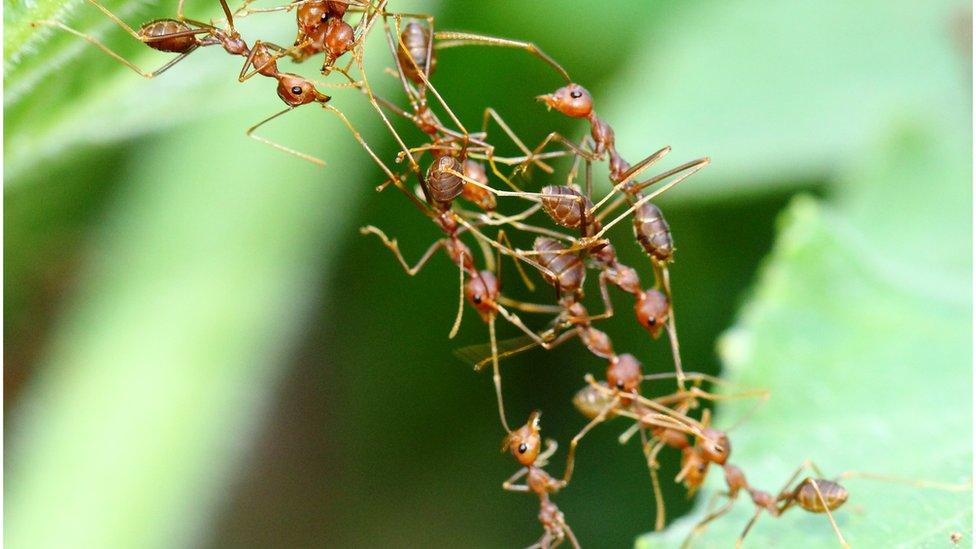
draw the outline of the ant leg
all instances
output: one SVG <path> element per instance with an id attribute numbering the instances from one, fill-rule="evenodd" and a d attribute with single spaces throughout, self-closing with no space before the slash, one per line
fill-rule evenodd
<path id="1" fill-rule="evenodd" d="M 637 191 L 633 191 L 628 188 L 629 182 L 647 168 L 656 163 L 671 151 L 671 146 L 665 146 L 637 163 L 621 175 L 619 179 L 614 180 L 614 185 L 610 192 L 594 205 L 594 209 L 599 209 L 606 201 L 615 196 L 621 201 L 633 196 Z M 615 195 L 618 190 L 623 191 L 624 196 Z"/>
<path id="2" fill-rule="evenodd" d="M 515 133 L 494 108 L 488 107 L 483 114 L 483 120 L 482 131 L 487 131 L 489 119 L 493 119 L 503 131 L 530 160 L 534 164 L 545 172 L 549 174 L 553 173 L 553 169 L 542 161 L 537 159 L 524 143 Z"/>
<path id="3" fill-rule="evenodd" d="M 258 40 L 254 44 L 245 60 L 244 64 L 239 74 L 239 82 L 244 82 L 249 79 L 258 74 L 262 74 L 262 71 L 276 62 L 277 60 L 290 54 L 289 50 L 275 44 Z M 275 50 L 279 55 L 268 56 L 268 59 L 259 67 L 254 64 L 255 57 L 260 53 L 266 52 L 265 50 Z M 250 67 L 253 67 L 253 71 L 247 72 Z"/>
<path id="4" fill-rule="evenodd" d="M 563 136 L 557 132 L 550 132 L 532 151 L 527 160 L 517 165 L 512 174 L 525 170 L 528 164 L 528 160 L 538 157 L 549 143 L 556 142 L 566 146 L 569 151 L 578 156 L 590 161 L 594 161 L 599 160 L 600 156 L 584 149 L 571 140 Z"/>
<path id="5" fill-rule="evenodd" d="M 558 314 L 563 312 L 563 308 L 556 305 L 530 303 L 517 300 L 500 295 L 498 301 L 504 305 L 523 312 L 539 314 Z"/>
<path id="6" fill-rule="evenodd" d="M 289 107 L 277 113 L 276 113 L 252 126 L 245 131 L 246 135 L 251 138 L 284 152 L 320 166 L 325 166 L 325 161 L 311 155 L 287 147 L 254 133 L 258 128 L 275 119 L 292 111 L 296 107 Z"/>
<path id="7" fill-rule="evenodd" d="M 675 179 L 649 195 L 641 198 L 632 204 L 627 212 L 632 212 L 651 199 L 658 196 L 707 166 L 711 162 L 707 156 L 681 165 L 628 188 L 629 194 L 619 196 L 596 216 L 597 221 L 601 221 L 630 197 L 635 195 L 645 188 L 656 183 L 687 170 L 688 172 Z M 623 188 L 627 183 L 614 185 L 611 194 Z M 607 196 L 598 203 L 603 204 Z M 612 222 L 614 223 L 619 220 L 619 218 Z"/>
<path id="8" fill-rule="evenodd" d="M 513 338 L 519 341 L 527 341 L 527 343 L 518 347 L 499 353 L 498 356 L 499 360 L 525 352 L 539 346 L 535 340 L 527 337 Z M 473 363 L 475 371 L 479 372 L 493 360 L 491 354 L 480 360 L 469 360 L 462 358 L 470 363 Z M 551 341 L 550 347 L 555 347 L 571 338 L 575 333 L 575 331 L 567 331 Z M 544 336 L 543 339 L 547 341 L 550 336 Z M 569 333 L 569 337 L 563 337 Z M 483 346 L 475 346 L 479 348 Z"/>
<path id="9" fill-rule="evenodd" d="M 151 79 L 161 74 L 182 60 L 196 49 L 196 46 L 177 56 L 155 70 L 147 72 L 111 49 L 95 37 L 81 32 L 55 20 L 40 20 L 30 23 L 35 27 L 41 25 L 57 27 L 82 39 L 95 46 L 114 59 L 132 70 L 144 78 Z M 206 29 L 196 29 L 189 31 L 183 31 L 159 37 L 166 38 L 184 36 L 210 32 Z M 129 27 L 115 18 L 126 30 L 131 31 Z M 146 42 L 137 35 L 133 33 L 141 42 Z"/>
<path id="10" fill-rule="evenodd" d="M 708 514 L 693 527 L 681 545 L 681 549 L 687 549 L 691 547 L 692 541 L 704 531 L 709 523 L 729 512 L 734 505 L 736 499 L 726 492 L 724 493 L 718 493 L 714 494 L 712 501 L 724 495 L 728 498 L 725 503 L 718 509 Z"/>
<path id="11" fill-rule="evenodd" d="M 601 297 L 604 305 L 604 312 L 598 315 L 588 317 L 589 321 L 606 319 L 612 317 L 614 313 L 613 305 L 608 291 L 606 271 L 602 271 L 598 278 Z"/>
<path id="12" fill-rule="evenodd" d="M 519 261 L 514 261 L 518 273 L 524 284 L 529 291 L 535 291 L 535 286 L 534 284 L 529 278 L 527 274 Z M 508 248 L 515 248 L 503 229 L 499 229 L 496 240 L 499 244 L 505 246 L 506 244 Z M 500 248 L 496 248 L 498 268 L 497 266 L 499 283 L 501 283 L 501 252 Z"/>
<path id="13" fill-rule="evenodd" d="M 548 462 L 546 461 L 551 458 L 558 449 L 558 444 L 555 440 L 547 438 L 545 441 L 546 447 L 543 452 L 538 455 L 536 459 L 536 464 Z"/>
<path id="14" fill-rule="evenodd" d="M 406 56 L 416 73 L 422 81 L 422 86 L 424 90 L 428 90 L 434 95 L 438 102 L 448 115 L 452 122 L 463 134 L 464 143 L 462 147 L 462 151 L 466 149 L 469 133 L 450 107 L 437 90 L 430 82 L 427 73 L 418 66 L 412 56 L 408 55 Z M 400 15 L 395 15 L 396 26 L 398 34 L 397 39 L 400 47 L 405 51 L 409 51 L 399 32 L 400 24 Z M 427 17 L 432 31 L 434 18 L 431 16 L 404 14 L 406 16 L 419 17 Z M 430 45 L 428 45 L 428 57 L 430 54 Z M 437 33 L 433 33 L 433 37 L 437 37 Z"/>
<path id="15" fill-rule="evenodd" d="M 673 361 L 677 375 L 677 384 L 680 390 L 684 390 L 685 376 L 683 371 L 677 332 L 673 298 L 672 297 L 669 270 L 667 266 L 662 264 L 659 268 L 661 272 L 665 294 L 667 298 L 669 306 L 668 322 L 666 328 L 671 348 Z"/>
<path id="16" fill-rule="evenodd" d="M 465 252 L 462 248 L 458 259 L 459 275 L 459 301 L 458 308 L 455 320 L 449 333 L 449 339 L 453 339 L 457 334 L 459 330 L 463 316 L 464 300 L 464 273 L 465 275 L 464 262 Z"/>
<path id="17" fill-rule="evenodd" d="M 518 316 L 508 311 L 500 304 L 496 302 L 495 307 L 498 313 L 502 315 L 507 321 L 521 330 L 533 340 L 538 345 L 547 350 L 551 350 L 553 347 L 553 341 L 547 341 L 541 337 L 525 325 Z"/>
<path id="18" fill-rule="evenodd" d="M 652 449 L 650 447 L 651 439 L 648 438 L 644 429 L 640 429 L 642 447 L 652 484 L 652 488 L 655 496 L 655 531 L 660 531 L 664 529 L 666 518 L 666 511 L 664 505 L 664 501 L 657 470 L 658 466 L 656 459 L 657 454 L 664 445 L 662 442 L 657 442 Z"/>
<path id="19" fill-rule="evenodd" d="M 495 328 L 495 315 L 491 315 L 489 322 L 489 333 L 492 350 L 493 382 L 495 386 L 496 396 L 499 414 L 502 425 L 506 432 L 512 432 L 507 422 L 505 415 L 503 400 L 501 380 L 497 343 Z"/>
<path id="20" fill-rule="evenodd" d="M 419 165 L 413 155 L 380 106 L 368 80 L 360 50 L 354 50 L 353 55 L 353 59 L 357 65 L 361 74 L 362 80 L 362 86 L 360 89 L 365 93 L 372 107 L 377 113 L 401 149 L 409 160 L 411 170 L 415 173 L 419 173 L 420 169 Z M 393 105 L 395 111 L 409 119 L 413 119 L 411 115 L 405 112 L 386 100 L 382 100 L 388 107 Z"/>
<path id="21" fill-rule="evenodd" d="M 573 83 L 565 69 L 551 57 L 533 43 L 490 36 L 459 32 L 437 32 L 433 34 L 433 39 L 443 41 L 437 45 L 441 49 L 469 45 L 477 45 L 503 47 L 522 49 L 537 57 L 554 68 L 567 83 Z"/>
<path id="22" fill-rule="evenodd" d="M 528 473 L 528 468 L 524 467 L 503 482 L 502 487 L 505 491 L 522 492 L 529 492 L 530 488 L 524 484 L 514 484 L 517 481 Z"/>
<path id="23" fill-rule="evenodd" d="M 652 200 L 696 173 L 708 165 L 710 161 L 707 157 L 686 164 L 639 184 L 637 190 L 643 189 L 652 182 L 656 182 L 681 172 L 681 175 L 660 188 L 636 201 L 624 212 L 603 226 L 601 230 L 594 235 L 586 239 L 591 242 L 600 239 L 615 225 L 630 215 L 644 204 Z M 598 221 L 602 220 L 613 208 L 609 207 L 595 216 Z"/>
<path id="24" fill-rule="evenodd" d="M 842 547 L 848 548 L 850 547 L 843 536 L 823 495 L 816 481 L 808 480 L 807 483 L 813 487 L 820 503 L 823 507 L 826 513 L 830 523 Z"/>
<path id="25" fill-rule="evenodd" d="M 777 501 L 782 500 L 787 501 L 787 505 L 781 508 L 780 512 L 784 511 L 787 508 L 793 503 L 787 490 L 796 480 L 805 469 L 809 468 L 815 472 L 819 477 L 823 477 L 823 475 L 817 466 L 810 460 L 805 460 L 793 473 L 777 494 Z"/>
<path id="26" fill-rule="evenodd" d="M 749 532 L 761 514 L 763 509 L 764 508 L 757 508 L 757 509 L 747 524 L 737 540 L 735 545 L 736 549 L 741 548 L 743 542 L 746 536 Z"/>
<path id="27" fill-rule="evenodd" d="M 454 214 L 453 218 L 456 222 L 464 227 L 480 241 L 499 250 L 504 254 L 518 259 L 525 262 L 545 275 L 555 278 L 555 274 L 549 269 L 531 259 L 531 256 L 539 255 L 539 253 L 532 251 L 524 251 L 505 247 L 487 236 L 473 225 L 460 216 Z"/>
<path id="28" fill-rule="evenodd" d="M 618 406 L 620 402 L 619 396 L 614 396 L 614 398 L 587 424 L 573 438 L 570 443 L 564 474 L 561 481 L 562 485 L 566 485 L 571 479 L 574 467 L 575 453 L 579 442 L 592 428 L 606 420 L 610 413 L 614 411 Z"/>
<path id="29" fill-rule="evenodd" d="M 572 530 L 567 523 L 563 523 L 562 528 L 574 549 L 582 549 Z"/>
<path id="30" fill-rule="evenodd" d="M 949 491 L 968 491 L 972 489 L 971 484 L 954 484 L 913 479 L 889 476 L 857 471 L 847 471 L 835 477 L 834 482 L 848 478 L 861 478 L 894 483 L 906 484 L 914 487 L 935 489 Z"/>
<path id="31" fill-rule="evenodd" d="M 420 200 L 408 189 L 403 184 L 399 176 L 395 175 L 375 153 L 348 119 L 339 109 L 331 105 L 325 104 L 322 107 L 339 117 L 342 122 L 352 134 L 355 139 L 382 170 L 390 181 L 405 195 L 410 199 L 412 203 L 426 215 L 429 215 L 429 206 Z"/>
<path id="32" fill-rule="evenodd" d="M 380 238 L 385 247 L 391 250 L 402 267 L 409 276 L 415 276 L 420 270 L 430 259 L 436 251 L 446 243 L 444 239 L 439 240 L 430 246 L 413 267 L 409 266 L 399 249 L 397 239 L 391 239 L 380 229 L 371 225 L 360 228 L 361 235 L 373 234 Z"/>

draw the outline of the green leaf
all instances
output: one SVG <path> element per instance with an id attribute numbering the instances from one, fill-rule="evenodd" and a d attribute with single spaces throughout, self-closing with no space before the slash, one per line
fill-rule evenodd
<path id="1" fill-rule="evenodd" d="M 147 71 L 165 64 L 174 55 L 155 51 L 132 37 L 88 3 L 81 2 L 77 10 L 68 10 L 77 3 L 43 1 L 30 6 L 15 4 L 12 11 L 5 13 L 5 49 L 4 110 L 4 185 L 17 184 L 25 171 L 48 159 L 84 153 L 85 147 L 123 140 L 190 121 L 209 119 L 247 105 L 271 104 L 276 100 L 273 83 L 257 78 L 242 84 L 236 79 L 244 58 L 229 55 L 218 47 L 202 48 L 159 78 L 148 81 L 79 38 L 54 27 L 31 27 L 32 22 L 53 18 L 104 41 L 109 48 Z M 135 1 L 106 2 L 106 6 L 134 28 L 155 17 L 172 17 L 174 6 L 167 4 L 148 13 Z M 274 25 L 282 19 L 254 17 L 241 21 L 239 27 L 245 36 L 260 36 L 266 39 L 290 44 L 289 26 Z M 217 15 L 216 3 L 200 13 L 197 6 L 188 6 L 188 16 L 206 19 Z M 260 97 L 274 98 L 262 104 Z"/>
<path id="2" fill-rule="evenodd" d="M 902 131 L 838 186 L 834 204 L 804 196 L 796 199 L 781 218 L 779 239 L 760 276 L 753 298 L 721 341 L 720 350 L 730 380 L 737 384 L 770 388 L 773 398 L 751 419 L 732 432 L 732 462 L 744 469 L 751 484 L 774 493 L 805 458 L 816 462 L 828 478 L 849 470 L 922 480 L 965 484 L 971 482 L 971 265 L 970 161 L 964 132 Z M 834 514 L 842 531 L 853 547 L 948 546 L 950 533 L 959 532 L 971 540 L 971 493 L 928 489 L 896 483 L 851 478 L 844 482 L 851 499 Z M 822 547 L 837 543 L 826 517 L 795 509 L 775 520 L 764 514 L 747 537 L 747 547 Z M 643 548 L 676 546 L 699 519 L 712 492 L 723 489 L 720 469 L 714 469 L 695 513 L 675 523 L 663 534 L 648 534 L 637 542 Z M 731 546 L 755 509 L 744 494 L 731 513 L 711 524 L 695 546 Z M 728 426 L 750 406 L 740 401 L 719 407 L 718 424 Z"/>
<path id="3" fill-rule="evenodd" d="M 774 192 L 778 188 L 819 180 L 855 163 L 893 116 L 907 107 L 925 107 L 927 116 L 944 120 L 969 115 L 969 91 L 962 68 L 969 64 L 968 43 L 960 31 L 970 24 L 967 3 L 956 0 L 931 1 L 922 6 L 913 1 L 821 2 L 810 0 L 772 3 L 752 0 L 740 2 L 674 2 L 646 34 L 629 63 L 630 76 L 619 80 L 597 105 L 599 113 L 614 125 L 622 154 L 633 161 L 668 143 L 681 160 L 709 154 L 714 163 L 675 195 L 728 199 L 749 192 Z"/>

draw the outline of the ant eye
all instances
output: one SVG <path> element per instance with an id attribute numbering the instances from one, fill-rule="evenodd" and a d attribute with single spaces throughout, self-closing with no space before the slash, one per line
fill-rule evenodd
<path id="1" fill-rule="evenodd" d="M 482 298 L 480 294 L 473 296 L 473 302 L 476 304 L 480 304 L 482 300 Z"/>
<path id="2" fill-rule="evenodd" d="M 525 443 L 521 443 L 518 447 L 518 452 L 522 454 L 524 454 L 527 450 L 527 446 Z"/>
<path id="3" fill-rule="evenodd" d="M 571 97 L 575 99 L 582 97 L 582 92 L 578 90 L 573 90 L 570 94 Z"/>
<path id="4" fill-rule="evenodd" d="M 648 321 L 648 325 L 651 326 L 655 326 L 656 324 L 656 319 L 654 318 L 650 318 Z"/>
<path id="5" fill-rule="evenodd" d="M 324 21 L 326 21 L 327 20 L 329 16 L 327 13 L 323 13 L 321 16 L 321 20 Z"/>
<path id="6" fill-rule="evenodd" d="M 620 390 L 624 389 L 624 383 L 621 381 L 619 381 L 616 385 L 617 389 L 621 389 Z"/>
<path id="7" fill-rule="evenodd" d="M 301 95 L 303 89 L 299 86 L 294 86 L 291 88 L 291 92 L 295 95 Z"/>

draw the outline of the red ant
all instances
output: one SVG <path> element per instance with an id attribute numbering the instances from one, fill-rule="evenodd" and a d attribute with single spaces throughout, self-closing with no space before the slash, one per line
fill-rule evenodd
<path id="1" fill-rule="evenodd" d="M 567 539 L 575 549 L 579 549 L 580 545 L 566 521 L 563 514 L 550 499 L 549 495 L 558 491 L 566 486 L 566 482 L 553 478 L 542 468 L 557 449 L 555 441 L 547 440 L 547 449 L 541 453 L 541 439 L 539 422 L 540 412 L 536 411 L 530 414 L 528 421 L 524 426 L 508 434 L 502 441 L 502 452 L 509 451 L 523 467 L 503 483 L 503 490 L 536 494 L 540 500 L 539 519 L 544 529 L 544 535 L 532 546 L 546 549 L 557 546 Z M 526 477 L 525 484 L 515 484 L 521 477 Z"/>

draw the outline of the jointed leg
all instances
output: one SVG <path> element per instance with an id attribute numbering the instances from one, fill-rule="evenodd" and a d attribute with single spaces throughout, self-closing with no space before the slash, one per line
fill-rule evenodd
<path id="1" fill-rule="evenodd" d="M 148 72 L 121 56 L 95 37 L 81 32 L 55 20 L 41 20 L 30 23 L 35 27 L 41 25 L 57 27 L 87 41 L 98 48 L 111 57 L 145 78 L 150 79 L 158 76 L 182 60 L 196 49 L 194 48 L 175 57 L 157 69 Z M 208 33 L 208 29 L 196 29 L 189 31 L 183 31 L 166 36 L 166 38 Z M 123 22 L 112 14 L 111 18 L 140 41 L 146 42 Z M 99 4 L 92 2 L 106 13 L 111 14 Z"/>
<path id="2" fill-rule="evenodd" d="M 663 442 L 658 442 L 652 447 L 650 446 L 651 440 L 647 435 L 644 429 L 640 429 L 642 449 L 651 480 L 654 494 L 656 511 L 655 516 L 655 531 L 659 531 L 663 530 L 666 520 L 666 514 L 663 497 L 660 484 L 659 476 L 657 471 L 658 467 L 656 459 L 658 453 L 664 446 Z"/>
<path id="3" fill-rule="evenodd" d="M 492 350 L 493 380 L 495 387 L 498 410 L 502 425 L 506 432 L 512 432 L 508 424 L 504 409 L 498 352 L 495 328 L 495 317 L 493 314 L 488 322 L 489 326 L 489 333 Z"/>
<path id="4" fill-rule="evenodd" d="M 371 225 L 360 228 L 360 233 L 364 235 L 373 234 L 379 237 L 384 245 L 391 250 L 402 267 L 409 276 L 415 276 L 439 248 L 445 245 L 446 241 L 442 238 L 430 246 L 413 267 L 409 266 L 399 249 L 397 239 L 391 239 L 380 229 L 374 226 Z"/>
<path id="5" fill-rule="evenodd" d="M 727 493 L 716 493 L 713 497 L 713 502 L 716 497 L 726 496 L 726 502 L 718 509 L 709 513 L 693 527 L 684 541 L 681 546 L 682 549 L 686 549 L 690 547 L 693 540 L 704 531 L 708 524 L 714 520 L 724 515 L 731 510 L 736 500 Z"/>
<path id="6" fill-rule="evenodd" d="M 620 400 L 619 396 L 615 396 L 587 425 L 585 425 L 581 430 L 571 441 L 568 452 L 566 464 L 562 482 L 565 486 L 570 480 L 574 469 L 575 453 L 579 442 L 592 428 L 606 420 L 610 413 L 616 410 L 620 404 Z"/>
<path id="7" fill-rule="evenodd" d="M 502 483 L 502 488 L 507 491 L 520 492 L 529 492 L 530 488 L 524 484 L 515 484 L 519 479 L 525 476 L 528 472 L 528 468 L 523 467 Z"/>
<path id="8" fill-rule="evenodd" d="M 433 39 L 443 41 L 437 45 L 441 49 L 469 45 L 478 45 L 504 47 L 522 49 L 537 57 L 554 68 L 567 83 L 572 83 L 571 79 L 563 67 L 533 43 L 496 37 L 459 32 L 437 32 L 433 34 Z"/>
<path id="9" fill-rule="evenodd" d="M 284 152 L 320 166 L 325 166 L 325 161 L 313 156 L 282 145 L 264 137 L 258 135 L 254 133 L 258 128 L 275 119 L 292 111 L 296 107 L 289 107 L 277 113 L 276 113 L 252 126 L 246 130 L 246 135 L 251 138 Z"/>

